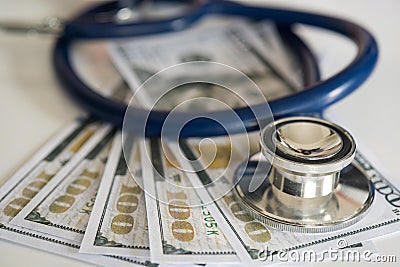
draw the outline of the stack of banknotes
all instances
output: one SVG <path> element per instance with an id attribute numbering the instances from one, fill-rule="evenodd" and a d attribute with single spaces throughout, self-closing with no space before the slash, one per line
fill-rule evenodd
<path id="1" fill-rule="evenodd" d="M 230 191 L 234 174 L 227 170 L 228 162 L 239 163 L 246 159 L 245 153 L 241 153 L 241 136 L 210 138 L 212 143 L 203 142 L 198 138 L 182 140 L 178 143 L 164 141 L 158 138 L 141 139 L 129 138 L 124 140 L 121 131 L 88 115 L 82 115 L 57 134 L 45 145 L 0 188 L 0 238 L 19 243 L 39 249 L 103 266 L 216 265 L 235 265 L 240 266 L 272 264 L 288 260 L 296 261 L 291 252 L 313 251 L 315 256 L 312 261 L 329 260 L 324 252 L 366 246 L 364 242 L 373 238 L 398 231 L 400 219 L 400 191 L 378 172 L 361 153 L 357 153 L 355 161 L 370 177 L 376 188 L 374 204 L 367 216 L 354 225 L 344 229 L 326 233 L 310 234 L 277 230 L 254 218 L 241 206 Z M 255 73 L 252 78 L 268 77 L 269 97 L 276 97 L 288 90 L 295 90 L 300 85 L 297 79 L 287 78 L 285 82 L 279 81 L 287 76 L 283 70 L 291 67 L 282 60 L 279 66 L 265 66 L 268 55 L 260 61 L 256 59 L 264 52 L 240 57 L 237 53 L 250 53 L 253 49 L 242 50 L 242 43 L 237 48 L 233 45 L 238 39 L 230 40 L 232 33 L 238 34 L 256 47 L 261 40 L 251 36 L 252 30 L 243 22 L 213 24 L 212 30 L 220 32 L 209 38 L 211 30 L 207 24 L 186 34 L 195 36 L 193 45 L 189 45 L 187 36 L 159 37 L 114 43 L 109 46 L 114 62 L 130 88 L 134 88 L 159 70 L 187 59 L 206 55 L 214 60 L 236 67 L 245 67 Z M 250 139 L 251 154 L 259 150 L 256 132 Z M 182 101 L 181 94 L 172 96 L 165 102 L 173 106 Z M 182 151 L 187 158 L 197 159 L 203 154 L 200 161 L 184 161 L 179 155 Z M 270 40 L 268 44 L 263 38 L 264 46 L 277 47 L 277 40 Z M 194 163 L 206 166 L 203 171 L 195 171 Z M 195 54 L 187 48 L 200 44 Z M 207 45 L 201 44 L 202 40 L 211 45 L 214 50 L 207 50 Z M 270 30 L 265 23 L 261 29 Z M 278 51 L 272 56 L 281 56 Z M 151 90 L 147 97 L 151 99 Z"/>

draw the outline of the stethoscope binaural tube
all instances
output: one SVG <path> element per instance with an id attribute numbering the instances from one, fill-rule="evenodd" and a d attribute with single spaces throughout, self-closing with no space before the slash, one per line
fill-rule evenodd
<path id="1" fill-rule="evenodd" d="M 268 19 L 289 27 L 298 23 L 317 27 L 339 33 L 353 41 L 358 46 L 358 53 L 351 63 L 345 68 L 330 78 L 308 86 L 302 91 L 269 102 L 270 108 L 276 119 L 292 115 L 319 113 L 327 107 L 343 98 L 355 90 L 365 81 L 372 71 L 376 63 L 378 55 L 378 50 L 376 42 L 371 34 L 363 28 L 346 20 L 309 13 L 261 7 L 249 6 L 237 3 L 225 1 L 196 1 L 192 8 L 183 16 L 178 18 L 166 19 L 153 22 L 149 21 L 127 24 L 103 23 L 98 25 L 91 23 L 79 25 L 78 21 L 83 21 L 85 14 L 81 15 L 78 20 L 67 23 L 64 31 L 56 42 L 53 58 L 56 74 L 68 92 L 86 109 L 94 115 L 121 127 L 127 106 L 124 104 L 103 96 L 93 90 L 80 80 L 73 68 L 69 56 L 69 50 L 73 41 L 85 39 L 108 38 L 117 38 L 148 35 L 149 34 L 182 30 L 191 25 L 206 15 L 213 14 L 230 15 L 244 17 L 256 20 Z M 213 123 L 206 119 L 197 119 L 190 122 L 190 127 L 184 127 L 180 133 L 180 137 L 200 137 L 226 135 L 226 132 L 235 133 L 243 131 L 243 126 L 249 132 L 260 128 L 259 122 L 271 118 L 254 118 L 254 110 L 264 110 L 263 103 L 250 107 L 242 107 L 235 109 L 243 124 L 243 125 L 221 125 Z M 150 112 L 146 127 L 146 136 L 160 136 L 164 121 L 169 113 L 155 110 Z M 174 114 L 183 118 L 204 116 L 208 113 L 186 113 Z M 107 3 L 92 9 L 86 14 L 92 15 L 104 7 L 110 8 L 113 4 Z M 139 116 L 147 116 L 148 111 L 137 107 L 134 112 Z M 213 117 L 226 116 L 225 111 L 213 112 Z M 89 26 L 98 28 L 91 31 Z M 180 23 L 174 23 L 177 19 Z"/>

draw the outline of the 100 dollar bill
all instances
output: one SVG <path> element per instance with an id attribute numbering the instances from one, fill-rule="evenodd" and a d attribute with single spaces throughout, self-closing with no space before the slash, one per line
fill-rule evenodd
<path id="1" fill-rule="evenodd" d="M 110 44 L 110 52 L 113 62 L 129 85 L 130 89 L 136 92 L 135 98 L 139 99 L 141 105 L 150 109 L 157 103 L 156 108 L 168 110 L 179 105 L 186 100 L 202 97 L 206 97 L 220 100 L 230 107 L 236 107 L 248 104 L 260 103 L 260 94 L 251 83 L 227 71 L 217 67 L 217 71 L 208 69 L 210 65 L 199 73 L 192 73 L 185 68 L 171 75 L 163 74 L 157 75 L 163 79 L 152 79 L 152 86 L 143 90 L 138 90 L 144 82 L 155 74 L 167 68 L 187 62 L 205 61 L 221 63 L 244 73 L 258 86 L 263 94 L 269 99 L 278 98 L 297 90 L 301 87 L 299 82 L 293 78 L 299 76 L 298 72 L 287 74 L 289 67 L 294 66 L 292 62 L 281 56 L 284 52 L 284 46 L 280 37 L 274 30 L 274 25 L 267 21 L 252 24 L 247 21 L 214 16 L 200 22 L 189 30 L 166 35 L 162 34 L 131 40 L 121 40 Z M 210 82 L 218 80 L 224 87 L 236 89 L 234 93 L 230 93 L 215 84 L 193 83 L 177 87 L 183 77 L 193 77 L 194 81 L 199 81 L 200 74 L 203 78 L 208 77 Z M 199 103 L 191 102 L 184 108 L 191 111 L 196 110 L 212 110 L 222 108 L 217 102 L 208 101 Z M 166 94 L 164 90 L 175 88 Z"/>
<path id="2" fill-rule="evenodd" d="M 190 187 L 190 183 L 187 176 L 180 170 L 178 164 L 171 153 L 161 147 L 160 139 L 151 139 L 146 141 L 146 145 L 139 140 L 140 154 L 142 164 L 143 182 L 146 193 L 145 197 L 146 201 L 151 252 L 151 258 L 153 262 L 174 263 L 237 263 L 238 259 L 224 235 L 208 209 L 202 202 L 194 189 Z"/>
<path id="3" fill-rule="evenodd" d="M 64 175 L 74 168 L 87 153 L 94 146 L 98 143 L 110 127 L 104 124 L 98 122 L 90 118 L 79 118 L 69 125 L 45 145 L 10 179 L 0 188 L 0 207 L 2 212 L 0 218 L 0 238 L 38 249 L 87 262 L 105 266 L 122 266 L 126 267 L 135 266 L 153 266 L 150 262 L 128 257 L 113 257 L 84 255 L 79 253 L 81 238 L 77 238 L 73 240 L 69 240 L 55 236 L 51 231 L 41 232 L 10 224 L 9 221 L 27 205 L 14 205 L 17 203 L 16 199 L 25 198 L 29 200 L 21 203 L 29 203 L 35 197 L 40 194 L 41 190 L 44 190 L 60 176 Z M 5 211 L 6 208 L 13 211 L 12 213 Z M 59 168 L 54 169 L 54 165 Z"/>
<path id="4" fill-rule="evenodd" d="M 80 251 L 81 253 L 102 254 L 107 254 L 150 258 L 147 222 L 147 218 L 144 194 L 143 190 L 138 183 L 138 179 L 142 180 L 141 173 L 140 158 L 137 144 L 133 143 L 132 154 L 129 160 L 130 164 L 130 172 L 129 170 L 122 149 L 121 138 L 121 134 L 116 134 L 105 171 L 98 192 L 99 198 L 96 199 L 84 238 L 82 242 Z"/>
<path id="5" fill-rule="evenodd" d="M 70 162 L 77 152 L 79 152 L 88 140 L 93 136 L 95 132 L 101 125 L 91 118 L 80 118 L 70 125 L 51 141 L 40 151 L 8 181 L 0 190 L 0 223 L 8 223 L 35 197 L 37 193 L 51 181 L 54 177 L 68 162 L 71 168 L 78 163 L 76 161 Z"/>
<path id="6" fill-rule="evenodd" d="M 63 175 L 58 175 L 56 179 L 37 195 L 10 223 L 37 231 L 48 232 L 58 237 L 64 238 L 72 240 L 82 237 L 86 227 L 94 201 L 107 158 L 111 140 L 114 132 L 107 128 L 100 132 L 103 136 L 94 147 L 87 152 L 85 156 L 75 168 L 71 169 Z"/>

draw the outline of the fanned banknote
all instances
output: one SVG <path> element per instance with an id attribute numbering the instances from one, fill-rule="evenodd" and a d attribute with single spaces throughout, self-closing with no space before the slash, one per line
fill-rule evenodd
<path id="1" fill-rule="evenodd" d="M 152 266 L 151 262 L 130 257 L 104 256 L 92 256 L 79 253 L 81 238 L 70 240 L 54 236 L 54 233 L 48 232 L 40 232 L 8 223 L 16 215 L 35 197 L 48 186 L 59 177 L 63 176 L 76 166 L 87 153 L 111 130 L 110 126 L 101 123 L 91 118 L 83 117 L 76 120 L 64 129 L 45 145 L 12 177 L 0 188 L 0 202 L 1 206 L 0 229 L 0 238 L 49 252 L 54 253 L 87 262 L 105 266 Z M 23 201 L 16 199 L 28 199 Z"/>
<path id="2" fill-rule="evenodd" d="M 175 65 L 193 61 L 199 61 L 218 62 L 241 71 L 254 81 L 268 99 L 277 98 L 300 88 L 301 84 L 298 80 L 301 74 L 286 74 L 293 66 L 290 61 L 282 60 L 282 56 L 284 49 L 279 34 L 274 34 L 274 26 L 265 21 L 258 24 L 252 24 L 245 20 L 230 19 L 226 17 L 212 17 L 202 21 L 189 30 L 166 35 L 150 36 L 139 39 L 125 40 L 110 43 L 110 50 L 113 62 L 136 95 L 143 107 L 151 108 L 160 95 L 160 90 L 172 89 L 182 77 L 189 77 L 194 74 L 185 69 L 175 77 L 166 77 L 166 79 L 160 79 L 160 84 L 141 90 L 137 90 L 146 80 L 158 72 Z M 235 96 L 246 96 L 246 101 L 253 103 L 260 103 L 260 94 L 253 89 L 245 79 L 238 79 L 228 73 L 214 72 L 205 70 L 207 76 L 217 75 L 219 81 L 224 81 L 224 85 L 235 85 L 235 94 L 228 94 L 218 86 L 193 84 L 182 86 L 164 95 L 156 106 L 161 109 L 170 109 L 189 99 L 204 96 L 222 100 L 227 105 L 231 107 L 243 105 L 243 100 Z M 190 110 L 197 109 L 202 110 L 215 108 L 214 104 L 208 102 L 196 107 L 190 106 Z"/>
<path id="3" fill-rule="evenodd" d="M 76 167 L 72 169 L 63 176 L 59 176 L 53 180 L 52 187 L 48 186 L 40 192 L 35 197 L 10 223 L 37 231 L 49 233 L 62 238 L 73 240 L 81 238 L 85 231 L 94 202 L 100 181 L 109 152 L 111 141 L 115 131 L 109 130 L 104 133 L 102 138 L 85 156 Z"/>
<path id="4" fill-rule="evenodd" d="M 178 164 L 172 154 L 166 155 L 161 147 L 160 139 L 150 139 L 144 145 L 143 141 L 139 141 L 140 153 L 144 185 L 148 220 L 151 260 L 155 262 L 172 263 L 235 263 L 238 259 L 214 218 L 194 189 L 190 188 L 190 183 L 187 176 L 178 168 Z"/>
<path id="5" fill-rule="evenodd" d="M 106 167 L 98 193 L 100 197 L 96 199 L 84 238 L 82 242 L 80 252 L 84 253 L 101 254 L 107 254 L 150 258 L 150 252 L 148 236 L 146 207 L 145 204 L 144 192 L 138 183 L 142 179 L 141 174 L 140 157 L 137 144 L 133 143 L 131 158 L 129 159 L 130 170 L 128 170 L 121 143 L 122 138 L 122 134 L 116 134 Z"/>
<path id="6" fill-rule="evenodd" d="M 41 150 L 4 185 L 0 190 L 0 223 L 7 223 L 13 219 L 36 195 L 42 188 L 46 186 L 63 167 L 73 168 L 79 162 L 80 158 L 75 156 L 76 160 L 71 160 L 91 138 L 100 127 L 100 123 L 91 118 L 80 118 L 67 127 Z"/>

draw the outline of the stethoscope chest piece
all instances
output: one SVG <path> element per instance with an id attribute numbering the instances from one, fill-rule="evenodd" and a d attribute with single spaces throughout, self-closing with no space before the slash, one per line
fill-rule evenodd
<path id="1" fill-rule="evenodd" d="M 360 220 L 366 212 L 370 208 L 374 198 L 374 187 L 367 175 L 352 162 L 354 158 L 356 149 L 355 141 L 347 131 L 339 126 L 325 120 L 307 117 L 293 117 L 280 120 L 265 127 L 261 133 L 261 142 L 262 152 L 255 155 L 239 167 L 235 176 L 236 184 L 233 191 L 242 206 L 256 218 L 278 229 L 314 233 L 332 231 L 346 227 Z"/>

